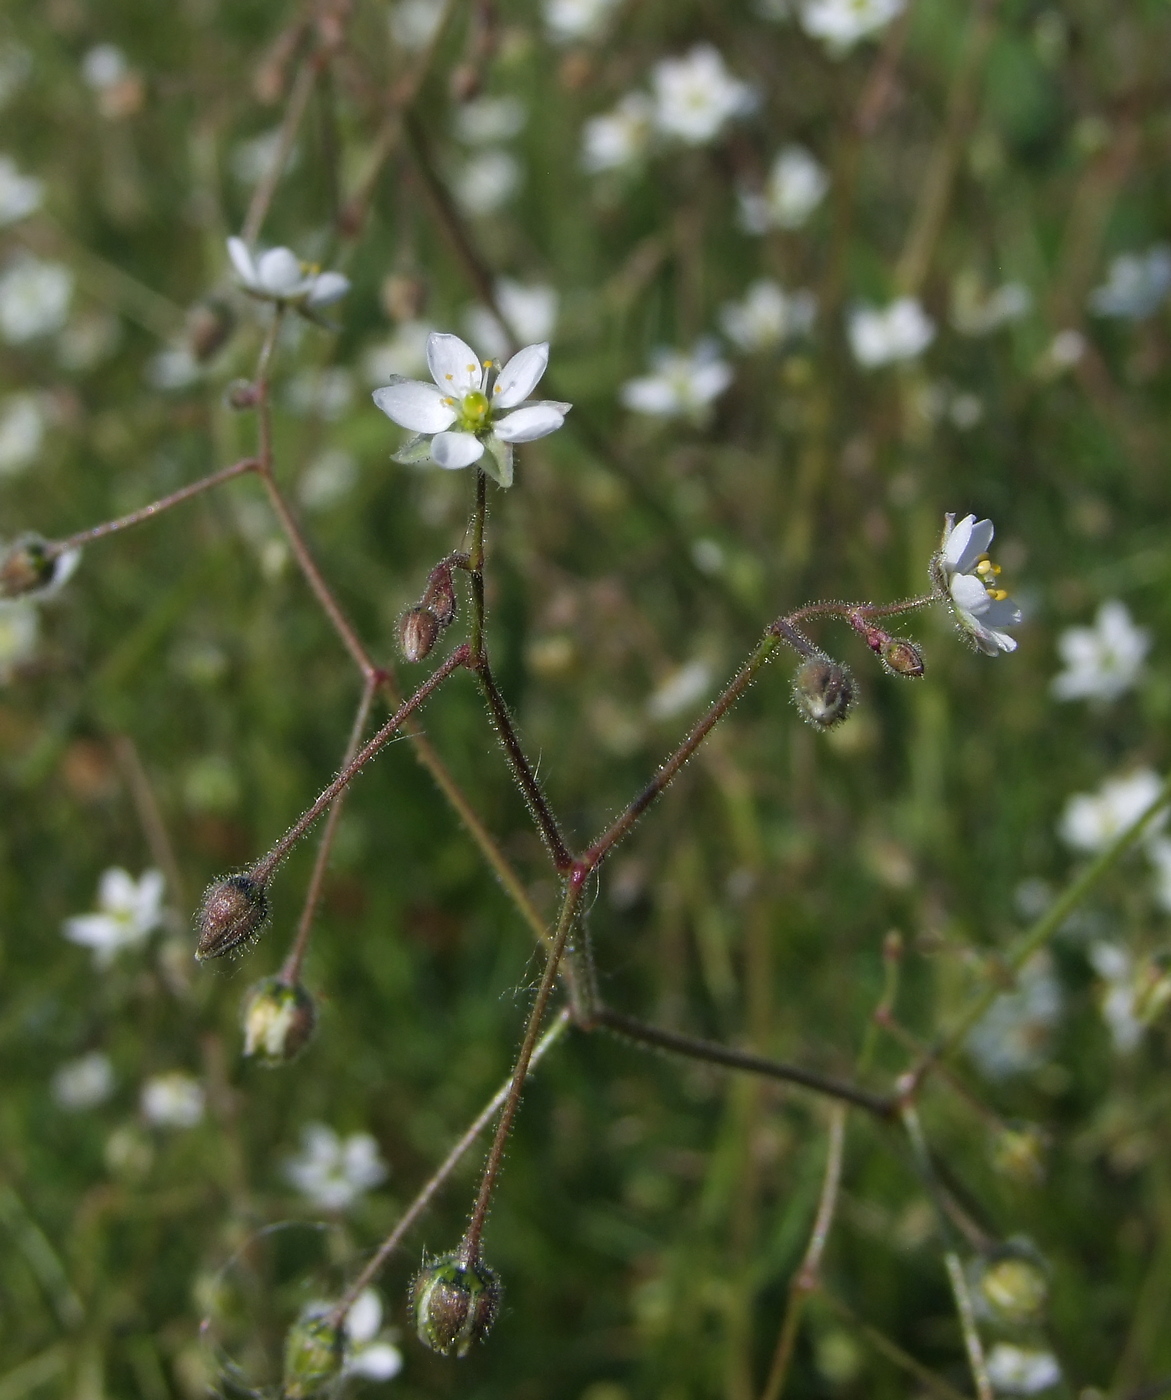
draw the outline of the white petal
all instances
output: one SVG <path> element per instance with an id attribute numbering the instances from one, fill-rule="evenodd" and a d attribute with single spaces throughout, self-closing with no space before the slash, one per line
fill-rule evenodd
<path id="1" fill-rule="evenodd" d="M 427 341 L 427 359 L 434 381 L 445 393 L 459 397 L 481 388 L 483 377 L 483 368 L 473 350 L 458 336 L 448 333 L 432 332 Z"/>
<path id="2" fill-rule="evenodd" d="M 304 289 L 304 280 L 300 262 L 290 249 L 278 246 L 263 253 L 257 263 L 257 286 L 269 295 L 284 297 L 296 294 Z"/>
<path id="3" fill-rule="evenodd" d="M 383 1309 L 382 1302 L 377 1292 L 373 1289 L 365 1289 L 355 1300 L 346 1317 L 345 1330 L 350 1341 L 359 1345 L 371 1342 L 377 1335 L 382 1325 Z"/>
<path id="4" fill-rule="evenodd" d="M 444 397 L 437 388 L 422 381 L 406 380 L 374 390 L 372 397 L 374 402 L 393 421 L 413 431 L 427 433 L 440 432 L 449 427 L 456 417 L 454 409 L 444 401 Z"/>
<path id="5" fill-rule="evenodd" d="M 648 376 L 625 382 L 620 391 L 620 397 L 623 404 L 634 411 L 650 415 L 668 417 L 683 413 L 683 406 L 674 385 L 664 378 L 657 376 Z"/>
<path id="6" fill-rule="evenodd" d="M 949 590 L 956 605 L 973 616 L 981 616 L 987 611 L 992 601 L 981 581 L 972 574 L 956 574 L 950 581 Z"/>
<path id="7" fill-rule="evenodd" d="M 398 1374 L 402 1367 L 402 1356 L 396 1348 L 388 1343 L 373 1343 L 356 1349 L 345 1358 L 344 1369 L 347 1374 L 356 1375 L 372 1381 L 385 1381 L 391 1379 Z"/>
<path id="8" fill-rule="evenodd" d="M 943 545 L 942 556 L 944 564 L 953 569 L 958 568 L 958 562 L 966 549 L 975 520 L 974 515 L 968 515 L 951 528 Z"/>
<path id="9" fill-rule="evenodd" d="M 243 240 L 234 236 L 227 239 L 227 249 L 233 265 L 238 275 L 245 284 L 250 286 L 255 284 L 257 279 L 256 268 L 249 250 Z"/>
<path id="10" fill-rule="evenodd" d="M 530 395 L 543 375 L 547 366 L 549 354 L 548 341 L 524 347 L 506 363 L 501 372 L 493 392 L 493 406 L 505 409 L 515 407 Z"/>
<path id="11" fill-rule="evenodd" d="M 326 271 L 315 278 L 307 298 L 307 305 L 311 308 L 321 308 L 332 304 L 341 299 L 350 289 L 350 281 L 343 274 L 333 271 Z"/>
<path id="12" fill-rule="evenodd" d="M 466 467 L 477 461 L 483 455 L 484 446 L 477 438 L 470 434 L 461 432 L 439 432 L 431 443 L 431 455 L 436 464 L 446 469 L 458 469 Z"/>
<path id="13" fill-rule="evenodd" d="M 571 405 L 548 402 L 517 409 L 495 424 L 494 430 L 496 437 L 505 442 L 516 443 L 532 441 L 554 432 L 563 425 L 565 413 Z"/>
<path id="14" fill-rule="evenodd" d="M 122 912 L 132 908 L 137 894 L 137 885 L 128 872 L 121 868 L 108 868 L 100 878 L 98 899 L 99 907 L 105 912 Z"/>

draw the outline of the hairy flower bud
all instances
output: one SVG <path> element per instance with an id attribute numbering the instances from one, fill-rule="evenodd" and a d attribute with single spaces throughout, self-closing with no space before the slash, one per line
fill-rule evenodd
<path id="1" fill-rule="evenodd" d="M 235 328 L 235 316 L 226 304 L 216 299 L 209 299 L 197 303 L 188 311 L 186 329 L 187 340 L 192 354 L 199 363 L 204 363 L 212 358 L 230 337 Z"/>
<path id="2" fill-rule="evenodd" d="M 244 1055 L 254 1057 L 263 1065 L 275 1067 L 293 1060 L 308 1043 L 316 1028 L 316 1008 L 310 993 L 299 983 L 290 984 L 277 977 L 269 977 L 259 982 L 249 990 L 243 1006 L 242 1023 L 245 1038 Z"/>
<path id="3" fill-rule="evenodd" d="M 457 601 L 450 568 L 441 565 L 431 576 L 427 588 L 420 602 L 420 606 L 430 611 L 434 616 L 441 627 L 447 627 L 455 618 Z"/>
<path id="4" fill-rule="evenodd" d="M 403 617 L 400 626 L 400 645 L 404 658 L 409 662 L 418 662 L 425 658 L 432 649 L 440 632 L 440 623 L 432 612 L 422 606 L 410 609 Z"/>
<path id="5" fill-rule="evenodd" d="M 243 873 L 231 876 L 209 887 L 199 912 L 197 926 L 199 937 L 195 957 L 201 961 L 222 956 L 257 934 L 268 916 L 268 902 L 264 884 Z"/>
<path id="6" fill-rule="evenodd" d="M 56 554 L 48 541 L 37 535 L 29 534 L 17 539 L 0 554 L 0 598 L 30 597 L 55 591 L 72 573 L 80 556 L 76 549 Z"/>
<path id="7" fill-rule="evenodd" d="M 921 677 L 924 673 L 924 662 L 919 648 L 912 642 L 906 639 L 887 636 L 881 644 L 878 654 L 885 669 L 892 674 L 912 678 Z"/>
<path id="8" fill-rule="evenodd" d="M 314 1308 L 301 1316 L 288 1331 L 285 1342 L 282 1400 L 306 1400 L 321 1393 L 340 1373 L 343 1361 L 343 1338 L 341 1328 L 330 1323 L 326 1314 Z"/>
<path id="9" fill-rule="evenodd" d="M 793 686 L 793 696 L 798 708 L 804 717 L 817 728 L 825 730 L 831 728 L 845 718 L 854 698 L 854 681 L 848 669 L 825 656 L 815 655 L 804 662 L 795 674 Z"/>
<path id="10" fill-rule="evenodd" d="M 464 1357 L 474 1342 L 483 1340 L 491 1329 L 500 1303 L 501 1287 L 497 1275 L 481 1263 L 465 1263 L 455 1254 L 447 1254 L 426 1263 L 412 1284 L 412 1304 L 417 1335 L 424 1344 L 444 1356 Z"/>

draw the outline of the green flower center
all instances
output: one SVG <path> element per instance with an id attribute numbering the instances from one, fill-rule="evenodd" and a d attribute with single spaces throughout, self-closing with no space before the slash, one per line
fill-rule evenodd
<path id="1" fill-rule="evenodd" d="M 485 394 L 479 391 L 474 391 L 465 395 L 460 402 L 458 409 L 458 426 L 461 430 L 472 433 L 479 433 L 488 426 L 491 414 L 491 406 Z"/>

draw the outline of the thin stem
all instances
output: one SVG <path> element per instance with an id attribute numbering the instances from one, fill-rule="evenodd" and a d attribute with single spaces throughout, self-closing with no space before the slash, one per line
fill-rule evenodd
<path id="1" fill-rule="evenodd" d="M 316 77 L 316 62 L 308 58 L 300 67 L 289 98 L 280 130 L 276 149 L 269 165 L 253 194 L 241 233 L 244 243 L 251 244 L 257 238 L 275 193 L 313 89 Z"/>
<path id="2" fill-rule="evenodd" d="M 152 519 L 175 506 L 240 475 L 257 470 L 260 464 L 256 457 L 248 457 L 123 516 L 80 531 L 62 540 L 49 542 L 45 547 L 45 557 L 51 560 L 72 549 L 78 548 L 97 540 Z"/>
<path id="3" fill-rule="evenodd" d="M 729 1068 L 799 1085 L 815 1092 L 860 1108 L 883 1120 L 890 1120 L 896 1112 L 896 1101 L 870 1092 L 855 1085 L 818 1072 L 648 1024 L 600 1004 L 594 1008 L 594 1023 L 636 1042 Z"/>
<path id="4" fill-rule="evenodd" d="M 853 1327 L 878 1353 L 915 1378 L 940 1400 L 968 1400 L 970 1399 L 917 1360 L 878 1330 L 858 1317 L 841 1299 L 823 1289 L 820 1294 L 821 1299 L 848 1324 Z"/>
<path id="5" fill-rule="evenodd" d="M 414 693 L 367 742 L 354 758 L 324 790 L 311 806 L 265 856 L 251 868 L 249 873 L 259 882 L 266 880 L 296 842 L 321 814 L 395 734 L 410 715 L 455 671 L 467 665 L 469 648 L 461 644 Z"/>
<path id="6" fill-rule="evenodd" d="M 472 595 L 471 644 L 473 656 L 478 662 L 483 653 L 483 638 L 485 622 L 484 568 L 485 556 L 485 536 L 487 513 L 487 478 L 484 472 L 477 468 L 474 506 L 469 526 L 470 539 L 467 568 L 470 575 Z"/>
<path id="7" fill-rule="evenodd" d="M 129 735 L 117 732 L 112 739 L 115 756 L 122 770 L 154 862 L 161 870 L 165 879 L 170 901 L 178 905 L 185 904 L 182 878 L 177 858 L 156 796 L 147 774 L 137 747 Z"/>
<path id="8" fill-rule="evenodd" d="M 865 602 L 851 602 L 829 601 L 808 604 L 786 615 L 786 621 L 794 623 L 810 618 L 832 616 L 846 619 L 853 616 L 865 619 L 891 616 L 921 608 L 940 601 L 935 592 L 882 605 Z"/>
<path id="9" fill-rule="evenodd" d="M 568 943 L 585 883 L 587 873 L 583 867 L 576 866 L 566 883 L 560 915 L 552 946 L 548 954 L 542 979 L 530 1013 L 523 1041 L 515 1065 L 510 1086 L 487 1159 L 470 1222 L 459 1247 L 459 1255 L 464 1265 L 471 1265 L 479 1259 L 481 1239 L 493 1192 L 502 1162 L 509 1133 L 517 1111 L 547 1005 L 557 979 L 561 957 Z"/>
<path id="10" fill-rule="evenodd" d="M 385 1240 L 339 1301 L 330 1317 L 334 1325 L 339 1325 L 362 1291 L 371 1285 L 383 1266 L 396 1250 L 468 1151 L 508 1098 L 513 1085 L 511 1074 L 452 1148 L 442 1163 L 428 1179 Z M 546 1054 L 560 1038 L 572 1020 L 569 1008 L 564 1008 L 535 1047 L 529 1062 L 529 1074 L 533 1071 Z"/>
<path id="11" fill-rule="evenodd" d="M 951 1287 L 961 1322 L 969 1363 L 979 1400 L 994 1400 L 994 1391 L 988 1374 L 986 1361 L 976 1321 L 972 1298 L 960 1259 L 954 1251 L 948 1251 L 945 1255 L 945 1262 Z"/>
<path id="12" fill-rule="evenodd" d="M 336 797 L 330 807 L 319 845 L 294 941 L 280 974 L 281 980 L 291 986 L 298 982 L 318 905 L 320 901 L 335 836 L 347 793 L 344 789 Z M 352 763 L 364 732 L 377 686 L 377 680 L 368 679 L 364 685 L 342 762 L 343 770 Z"/>
<path id="13" fill-rule="evenodd" d="M 767 1383 L 761 1400 L 779 1400 L 790 1368 L 806 1300 L 819 1287 L 821 1261 L 837 1205 L 845 1140 L 847 1109 L 844 1104 L 836 1104 L 832 1109 L 826 1163 L 814 1225 L 802 1264 L 790 1283 L 788 1305 Z"/>

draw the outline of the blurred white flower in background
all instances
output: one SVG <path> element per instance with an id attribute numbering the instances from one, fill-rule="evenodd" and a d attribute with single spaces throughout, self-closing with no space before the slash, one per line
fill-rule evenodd
<path id="1" fill-rule="evenodd" d="M 1056 1358 L 1048 1351 L 1029 1349 L 1005 1342 L 997 1342 L 987 1355 L 987 1371 L 989 1380 L 998 1392 L 1009 1395 L 1033 1395 L 1050 1388 L 1061 1380 L 1061 1370 Z"/>
<path id="2" fill-rule="evenodd" d="M 651 140 L 654 109 L 651 100 L 640 92 L 632 92 L 622 97 L 611 112 L 592 118 L 585 123 L 583 130 L 582 165 L 589 172 L 594 173 L 631 166 L 646 156 Z"/>
<path id="3" fill-rule="evenodd" d="M 130 74 L 130 67 L 124 52 L 112 43 L 104 43 L 90 49 L 82 59 L 81 70 L 83 79 L 88 86 L 98 92 L 116 86 Z"/>
<path id="4" fill-rule="evenodd" d="M 1120 255 L 1111 261 L 1105 283 L 1091 292 L 1088 301 L 1091 310 L 1103 316 L 1127 319 L 1144 319 L 1155 313 L 1171 291 L 1171 245 L 1159 244 L 1142 253 Z"/>
<path id="5" fill-rule="evenodd" d="M 700 341 L 692 351 L 684 352 L 660 348 L 651 353 L 651 374 L 627 381 L 620 390 L 620 399 L 625 406 L 639 413 L 663 418 L 686 417 L 700 422 L 707 416 L 713 401 L 729 387 L 733 378 L 733 368 L 720 357 L 719 347 L 714 340 L 706 339 Z"/>
<path id="6" fill-rule="evenodd" d="M 823 166 L 804 147 L 793 145 L 783 149 L 775 158 L 762 192 L 742 191 L 739 196 L 741 226 L 749 233 L 762 234 L 773 228 L 796 229 L 803 225 L 824 197 L 829 187 L 829 178 Z"/>
<path id="7" fill-rule="evenodd" d="M 1021 622 L 1021 612 L 998 582 L 1000 571 L 986 553 L 995 534 L 991 520 L 978 521 L 971 513 L 956 523 L 953 515 L 947 514 L 940 552 L 932 559 L 931 572 L 937 588 L 944 596 L 962 634 L 983 654 L 991 656 L 1016 650 L 1017 642 L 1003 630 Z"/>
<path id="8" fill-rule="evenodd" d="M 935 335 L 935 325 L 916 298 L 902 296 L 884 308 L 858 307 L 850 313 L 847 330 L 851 348 L 858 363 L 865 368 L 875 368 L 917 357 L 931 344 Z"/>
<path id="9" fill-rule="evenodd" d="M 23 599 L 12 600 L 0 599 L 0 685 L 8 684 L 19 668 L 32 658 L 35 653 L 39 634 L 39 617 L 35 604 Z"/>
<path id="10" fill-rule="evenodd" d="M 1100 941 L 1093 944 L 1089 951 L 1090 962 L 1103 983 L 1100 1002 L 1102 1016 L 1111 1034 L 1116 1050 L 1121 1054 L 1130 1054 L 1137 1048 L 1145 1031 L 1171 1002 L 1171 976 L 1159 962 L 1147 958 L 1137 965 L 1129 950 L 1116 943 Z"/>
<path id="11" fill-rule="evenodd" d="M 9 262 L 0 277 L 0 336 L 10 344 L 20 344 L 57 331 L 65 324 L 74 287 L 73 273 L 66 266 L 20 253 Z"/>
<path id="12" fill-rule="evenodd" d="M 457 170 L 453 178 L 453 193 L 464 211 L 473 215 L 484 215 L 494 212 L 505 205 L 519 190 L 523 182 L 523 169 L 517 157 L 507 150 L 489 147 L 475 153 Z"/>
<path id="13" fill-rule="evenodd" d="M 703 660 L 693 660 L 676 669 L 653 691 L 646 704 L 646 712 L 651 719 L 660 720 L 674 718 L 693 709 L 705 698 L 712 688 L 714 677 L 713 668 Z"/>
<path id="14" fill-rule="evenodd" d="M 312 1123 L 302 1129 L 302 1151 L 285 1162 L 284 1171 L 285 1178 L 312 1203 L 326 1210 L 343 1210 L 355 1203 L 361 1196 L 386 1179 L 388 1170 L 381 1158 L 376 1140 L 368 1133 L 357 1133 L 341 1138 L 326 1124 Z"/>
<path id="15" fill-rule="evenodd" d="M 985 294 L 976 275 L 968 272 L 957 277 L 952 294 L 951 323 L 960 334 L 973 337 L 988 335 L 1027 314 L 1032 305 L 1032 295 L 1027 286 L 1019 282 L 1005 283 Z"/>
<path id="16" fill-rule="evenodd" d="M 724 303 L 719 314 L 720 325 L 726 337 L 740 350 L 750 353 L 772 349 L 795 337 L 806 333 L 811 329 L 816 313 L 816 299 L 809 291 L 786 292 L 777 282 L 762 278 L 750 284 L 742 301 Z"/>
<path id="17" fill-rule="evenodd" d="M 62 932 L 68 940 L 92 950 L 96 967 L 108 966 L 119 951 L 142 944 L 153 930 L 160 926 L 163 916 L 164 878 L 158 870 L 147 869 L 137 882 L 122 868 L 110 868 L 100 878 L 98 894 L 98 912 L 72 917 L 64 921 Z"/>
<path id="18" fill-rule="evenodd" d="M 196 1126 L 205 1114 L 205 1093 L 199 1082 L 193 1077 L 181 1071 L 173 1071 L 151 1077 L 143 1085 L 140 1097 L 140 1107 L 144 1118 L 151 1126 L 182 1129 Z"/>
<path id="19" fill-rule="evenodd" d="M 842 57 L 862 39 L 873 35 L 901 13 L 905 7 L 907 0 L 806 0 L 799 10 L 801 26 L 807 34 L 822 41 L 831 57 Z"/>
<path id="20" fill-rule="evenodd" d="M 330 448 L 315 457 L 306 467 L 297 484 L 298 499 L 305 508 L 312 511 L 326 510 L 343 500 L 353 489 L 359 478 L 359 466 L 357 458 L 352 453 L 340 448 Z"/>
<path id="21" fill-rule="evenodd" d="M 113 1067 L 108 1057 L 100 1052 L 94 1051 L 62 1064 L 53 1075 L 51 1086 L 52 1097 L 59 1106 L 71 1111 L 78 1111 L 96 1107 L 108 1100 L 114 1091 L 115 1081 Z"/>
<path id="22" fill-rule="evenodd" d="M 1066 669 L 1057 675 L 1051 683 L 1052 694 L 1059 700 L 1086 699 L 1113 701 L 1135 685 L 1142 671 L 1144 661 L 1151 645 L 1151 635 L 1148 630 L 1136 627 L 1125 604 L 1116 599 L 1102 602 L 1093 627 L 1065 629 L 1058 639 L 1058 649 Z"/>
<path id="23" fill-rule="evenodd" d="M 8 155 L 0 155 L 0 227 L 16 223 L 41 207 L 44 189 L 43 182 L 35 177 L 22 175 L 14 161 Z"/>
<path id="24" fill-rule="evenodd" d="M 1002 1079 L 1036 1068 L 1046 1060 L 1051 1043 L 1053 1030 L 1060 1017 L 1062 1006 L 1061 988 L 1054 973 L 1050 956 L 1044 952 L 1036 955 L 1021 969 L 1015 988 L 998 996 L 967 1037 L 966 1048 L 987 1079 Z"/>
<path id="25" fill-rule="evenodd" d="M 1079 330 L 1067 328 L 1056 333 L 1040 360 L 1039 368 L 1043 374 L 1054 376 L 1074 367 L 1083 357 L 1087 348 L 1086 338 Z"/>
<path id="26" fill-rule="evenodd" d="M 560 300 L 557 290 L 549 284 L 525 284 L 503 276 L 495 282 L 494 290 L 497 304 L 507 323 L 506 329 L 489 308 L 479 305 L 471 306 L 465 314 L 466 326 L 471 339 L 485 350 L 490 357 L 502 359 L 507 356 L 513 343 L 524 344 L 551 341 L 556 326 Z"/>
<path id="27" fill-rule="evenodd" d="M 465 144 L 475 146 L 492 145 L 512 139 L 523 130 L 528 116 L 525 106 L 516 96 L 489 96 L 485 95 L 465 101 L 455 109 L 453 127 L 456 138 Z"/>
<path id="28" fill-rule="evenodd" d="M 545 0 L 543 10 L 546 27 L 553 42 L 562 44 L 594 40 L 602 36 L 611 15 L 616 8 L 620 0 Z"/>
<path id="29" fill-rule="evenodd" d="M 389 24 L 391 35 L 395 43 L 408 52 L 420 52 L 428 47 L 437 33 L 446 9 L 445 0 L 400 0 L 389 10 Z"/>
<path id="30" fill-rule="evenodd" d="M 1124 777 L 1107 779 L 1096 794 L 1076 794 L 1068 800 L 1058 827 L 1062 840 L 1074 850 L 1095 854 L 1104 850 L 1126 829 L 1142 816 L 1157 798 L 1162 788 L 1162 783 L 1156 773 L 1149 769 L 1140 769 Z M 1155 819 L 1151 831 L 1156 830 L 1165 823 L 1167 815 L 1164 810 Z"/>
<path id="31" fill-rule="evenodd" d="M 660 133 L 689 145 L 703 145 L 713 140 L 729 120 L 750 113 L 757 104 L 757 94 L 751 85 L 732 76 L 718 51 L 710 44 L 698 44 L 683 57 L 659 60 L 651 70 L 650 80 L 654 105 L 654 124 Z"/>
<path id="32" fill-rule="evenodd" d="M 35 461 L 42 447 L 46 428 L 46 416 L 38 395 L 28 392 L 19 392 L 0 399 L 0 478 L 15 476 L 23 471 Z"/>
<path id="33" fill-rule="evenodd" d="M 234 178 L 245 187 L 255 186 L 266 176 L 276 158 L 283 140 L 283 132 L 279 126 L 234 144 L 229 157 L 229 167 Z M 288 174 L 297 168 L 300 160 L 299 148 L 294 144 L 287 153 L 281 174 Z"/>
<path id="34" fill-rule="evenodd" d="M 145 380 L 154 388 L 164 392 L 179 391 L 189 387 L 200 379 L 202 371 L 199 362 L 187 346 L 179 345 L 164 349 L 149 358 L 144 367 Z"/>
<path id="35" fill-rule="evenodd" d="M 342 1367 L 343 1375 L 358 1376 L 369 1381 L 385 1381 L 391 1379 L 401 1371 L 403 1363 L 402 1355 L 390 1340 L 390 1334 L 381 1335 L 383 1318 L 383 1303 L 375 1289 L 367 1289 L 358 1295 L 346 1316 L 344 1326 L 345 1341 Z"/>

